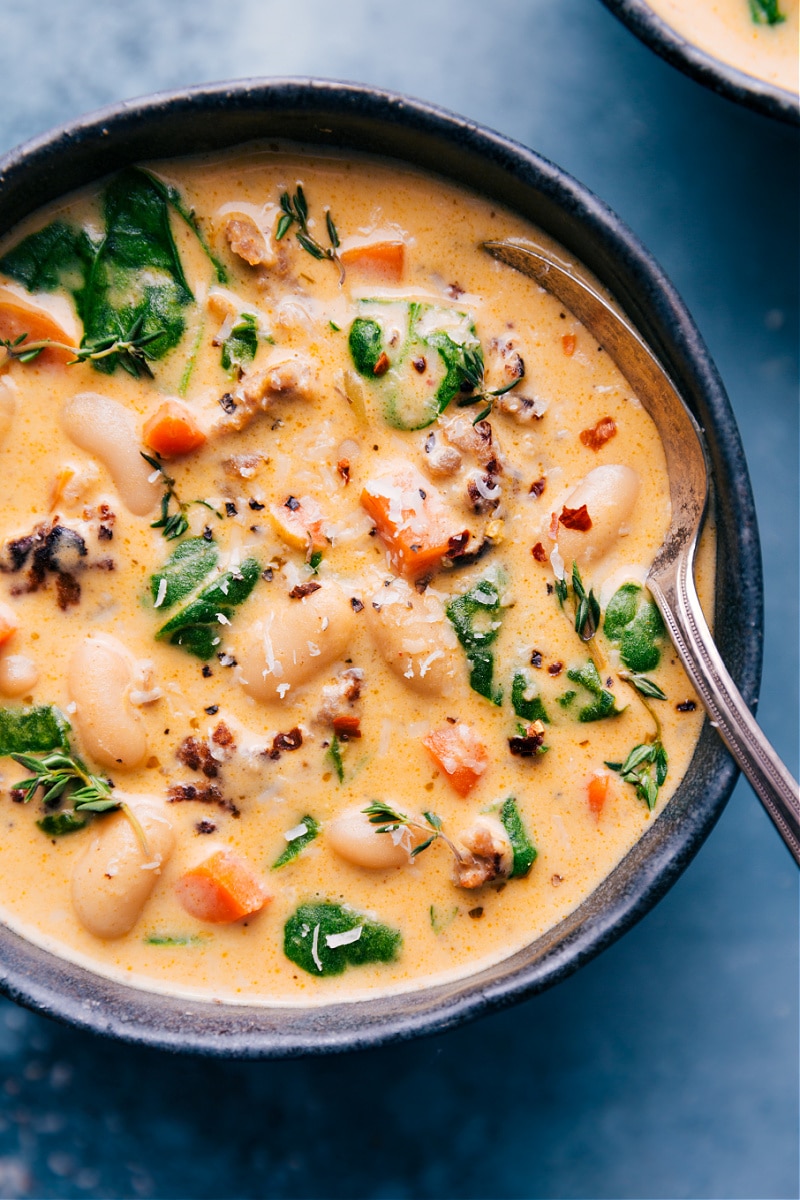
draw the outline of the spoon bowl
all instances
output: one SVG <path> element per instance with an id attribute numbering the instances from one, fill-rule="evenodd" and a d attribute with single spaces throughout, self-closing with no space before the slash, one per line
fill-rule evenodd
<path id="1" fill-rule="evenodd" d="M 577 264 L 558 260 L 558 255 L 527 242 L 505 240 L 484 242 L 484 249 L 496 259 L 531 278 L 565 304 L 587 328 L 620 369 L 655 422 L 664 447 L 670 483 L 672 515 L 667 535 L 650 569 L 646 583 L 662 615 L 672 641 L 708 715 L 769 814 L 796 862 L 800 865 L 800 807 L 797 784 L 761 730 L 727 670 L 706 623 L 694 585 L 693 561 L 707 506 L 710 473 L 701 430 L 666 371 L 622 311 L 608 298 L 602 295 Z"/>

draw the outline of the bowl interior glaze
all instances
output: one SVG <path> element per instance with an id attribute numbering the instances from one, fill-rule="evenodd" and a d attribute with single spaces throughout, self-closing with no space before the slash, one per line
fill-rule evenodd
<path id="1" fill-rule="evenodd" d="M 661 57 L 686 74 L 712 90 L 749 108 L 791 124 L 800 124 L 800 104 L 797 97 L 781 88 L 745 73 L 713 56 L 687 40 L 668 25 L 657 15 L 646 0 L 602 0 L 606 7 L 640 39 Z"/>
<path id="2" fill-rule="evenodd" d="M 495 199 L 545 230 L 592 270 L 636 324 L 678 384 L 706 433 L 715 478 L 718 551 L 715 628 L 722 655 L 747 702 L 754 704 L 760 677 L 762 650 L 761 565 L 754 506 L 740 438 L 728 400 L 696 328 L 670 283 L 625 226 L 593 195 L 552 164 L 510 140 L 429 105 L 364 87 L 311 80 L 252 80 L 161 95 L 100 112 L 30 142 L 0 160 L 0 231 L 61 195 L 133 162 L 214 150 L 256 139 L 279 138 L 397 158 Z M 359 1048 L 438 1031 L 553 985 L 611 943 L 650 909 L 685 869 L 719 816 L 734 786 L 737 770 L 707 721 L 688 772 L 668 807 L 614 871 L 575 912 L 522 951 L 466 979 L 395 996 L 307 1009 L 234 1006 L 174 998 L 128 987 L 53 956 L 0 926 L 0 989 L 38 1012 L 134 1043 L 211 1055 L 264 1058 Z"/>

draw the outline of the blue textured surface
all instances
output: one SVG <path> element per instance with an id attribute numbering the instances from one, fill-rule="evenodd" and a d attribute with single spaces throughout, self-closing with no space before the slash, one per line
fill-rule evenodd
<path id="1" fill-rule="evenodd" d="M 747 785 L 740 783 L 717 829 L 681 882 L 643 923 L 579 974 L 542 997 L 443 1037 L 344 1058 L 272 1064 L 218 1063 L 178 1059 L 103 1043 L 0 1003 L 0 1196 L 310 1197 L 781 1198 L 798 1195 L 798 874 Z M 312 74 L 371 82 L 433 100 L 509 134 L 561 164 L 608 201 L 652 250 L 688 303 L 727 385 L 747 449 L 761 527 L 766 583 L 766 656 L 760 715 L 767 733 L 797 771 L 798 133 L 734 106 L 679 75 L 634 40 L 596 0 L 496 0 L 489 13 L 474 0 L 406 0 L 401 10 L 372 0 L 241 1 L 236 5 L 150 0 L 106 6 L 98 0 L 44 0 L 23 7 L 1 0 L 0 150 L 93 107 L 164 87 L 257 74 Z"/>

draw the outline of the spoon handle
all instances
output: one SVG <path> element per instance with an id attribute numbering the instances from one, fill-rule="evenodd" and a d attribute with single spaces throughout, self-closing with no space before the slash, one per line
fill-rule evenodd
<path id="1" fill-rule="evenodd" d="M 678 555 L 670 567 L 648 580 L 648 586 L 669 629 L 672 640 L 712 722 L 769 814 L 796 862 L 800 865 L 800 805 L 798 785 L 758 726 L 747 705 L 729 674 L 715 645 L 702 612 L 693 581 L 691 555 Z"/>

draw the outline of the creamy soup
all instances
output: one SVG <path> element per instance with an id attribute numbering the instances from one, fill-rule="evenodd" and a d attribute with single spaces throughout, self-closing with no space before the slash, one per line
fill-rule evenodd
<path id="1" fill-rule="evenodd" d="M 582 902 L 649 827 L 682 779 L 701 728 L 701 712 L 642 581 L 671 521 L 664 453 L 653 423 L 606 353 L 555 298 L 480 250 L 486 238 L 541 235 L 489 202 L 395 165 L 255 147 L 230 155 L 129 170 L 34 217 L 0 244 L 3 373 L 0 377 L 2 509 L 0 902 L 6 923 L 49 950 L 141 987 L 247 1003 L 311 1004 L 401 990 L 464 975 L 519 950 Z"/>
<path id="2" fill-rule="evenodd" d="M 649 7 L 683 38 L 715 58 L 757 79 L 794 94 L 798 93 L 798 80 L 800 73 L 800 0 L 674 0 L 647 0 Z"/>

